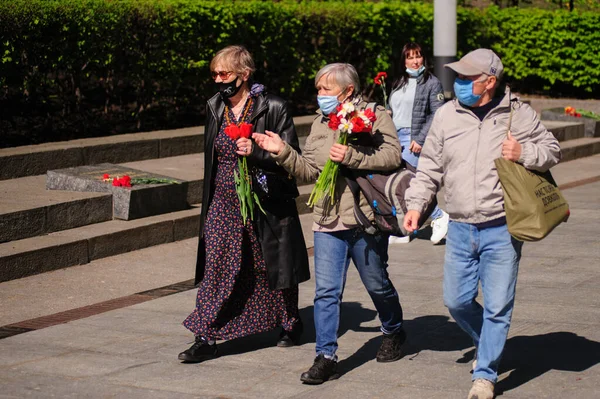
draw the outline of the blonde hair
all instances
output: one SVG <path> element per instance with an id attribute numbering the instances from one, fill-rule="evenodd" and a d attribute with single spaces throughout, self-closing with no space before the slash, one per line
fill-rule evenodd
<path id="1" fill-rule="evenodd" d="M 214 71 L 215 65 L 220 64 L 236 74 L 241 75 L 248 70 L 251 76 L 256 69 L 254 61 L 249 51 L 244 47 L 240 45 L 232 45 L 219 50 L 210 62 L 210 70 Z"/>

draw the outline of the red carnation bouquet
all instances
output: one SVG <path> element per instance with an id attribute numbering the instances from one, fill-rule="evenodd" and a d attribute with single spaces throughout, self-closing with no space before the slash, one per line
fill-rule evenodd
<path id="1" fill-rule="evenodd" d="M 329 120 L 328 127 L 333 130 L 339 130 L 340 134 L 337 142 L 346 146 L 350 134 L 360 133 L 364 132 L 368 133 L 372 133 L 373 124 L 376 119 L 376 115 L 372 109 L 357 110 L 354 104 L 349 101 L 338 106 L 336 111 L 328 115 Z M 312 207 L 325 195 L 329 195 L 332 205 L 335 201 L 335 183 L 337 179 L 340 164 L 328 159 L 310 195 L 307 205 Z"/>
<path id="2" fill-rule="evenodd" d="M 239 158 L 238 156 L 238 171 L 234 171 L 234 178 L 236 186 L 236 190 L 240 203 L 240 209 L 244 225 L 245 225 L 249 214 L 251 220 L 253 220 L 254 214 L 254 205 L 256 204 L 263 213 L 265 212 L 261 205 L 257 195 L 252 190 L 252 181 L 248 169 L 246 156 Z M 252 134 L 253 125 L 245 122 L 238 125 L 231 123 L 223 130 L 233 141 L 237 141 L 241 137 L 246 138 L 250 138 Z"/>

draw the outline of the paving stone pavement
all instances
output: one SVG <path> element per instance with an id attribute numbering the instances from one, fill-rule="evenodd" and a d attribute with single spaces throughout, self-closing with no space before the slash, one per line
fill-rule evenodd
<path id="1" fill-rule="evenodd" d="M 396 363 L 380 364 L 373 360 L 380 341 L 376 312 L 354 269 L 350 268 L 345 294 L 339 344 L 341 379 L 318 386 L 300 384 L 299 375 L 311 365 L 314 355 L 313 307 L 314 279 L 300 285 L 300 309 L 307 328 L 300 345 L 292 348 L 275 348 L 278 330 L 220 344 L 221 358 L 194 365 L 180 364 L 176 355 L 192 343 L 192 336 L 180 323 L 194 307 L 195 289 L 59 325 L 22 334 L 0 340 L 0 398 L 341 398 L 465 398 L 470 386 L 470 371 L 473 348 L 467 337 L 449 317 L 443 305 L 441 286 L 444 245 L 434 246 L 427 240 L 428 229 L 424 228 L 419 238 L 408 244 L 390 246 L 389 273 L 399 292 L 405 313 L 405 326 L 410 338 L 405 346 L 406 355 Z M 498 390 L 503 398 L 600 398 L 600 221 L 600 180 L 565 190 L 572 212 L 569 222 L 560 226 L 542 242 L 524 244 L 513 323 L 502 364 Z M 85 296 L 87 284 L 96 284 L 96 280 L 76 278 L 74 273 L 84 274 L 93 269 L 109 283 L 119 284 L 109 274 L 118 270 L 117 264 L 130 265 L 130 279 L 143 280 L 142 267 L 155 269 L 149 277 L 156 288 L 156 281 L 188 279 L 193 268 L 195 238 L 101 260 L 83 266 L 0 284 L 0 309 L 11 299 L 2 295 L 17 288 L 26 296 L 19 296 L 20 306 L 43 307 L 66 291 L 80 289 L 78 295 Z M 558 181 L 581 174 L 576 167 L 566 165 L 554 175 Z M 5 309 L 0 325 L 17 320 L 10 310 Z M 599 156 L 581 161 L 598 171 Z M 182 265 L 172 278 L 169 269 L 174 265 Z M 141 281 L 131 289 L 147 289 Z M 33 308 L 28 317 L 37 316 Z"/>

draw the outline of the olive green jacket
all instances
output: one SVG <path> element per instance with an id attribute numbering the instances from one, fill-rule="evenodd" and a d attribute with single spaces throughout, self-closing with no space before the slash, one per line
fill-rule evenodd
<path id="1" fill-rule="evenodd" d="M 399 167 L 401 160 L 401 149 L 394 124 L 391 118 L 381 106 L 375 108 L 376 119 L 373 126 L 373 134 L 365 140 L 359 136 L 369 133 L 360 133 L 353 138 L 351 133 L 348 142 L 349 149 L 340 165 L 349 169 L 383 171 L 392 170 Z M 319 109 L 318 114 L 313 123 L 301 155 L 286 143 L 284 149 L 278 154 L 272 155 L 279 164 L 298 179 L 307 182 L 315 182 L 329 158 L 330 147 L 339 139 L 339 131 L 334 131 L 328 127 L 328 118 L 324 117 Z M 339 173 L 336 182 L 335 197 L 332 205 L 330 197 L 324 196 L 314 207 L 313 211 L 314 221 L 323 226 L 334 222 L 339 216 L 344 224 L 352 226 L 357 225 L 353 210 L 354 204 L 354 198 L 343 176 Z M 373 219 L 373 214 L 365 198 L 361 196 L 361 208 L 367 217 Z M 360 100 L 357 105 L 358 110 L 362 110 L 367 106 L 366 102 Z"/>

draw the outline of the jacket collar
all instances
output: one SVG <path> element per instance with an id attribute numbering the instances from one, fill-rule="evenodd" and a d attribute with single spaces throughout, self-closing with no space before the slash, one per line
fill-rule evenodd
<path id="1" fill-rule="evenodd" d="M 225 107 L 225 103 L 219 93 L 217 93 L 207 101 L 207 105 L 208 103 L 209 112 L 211 112 L 214 119 L 220 121 L 222 117 Z M 251 118 L 252 122 L 254 120 L 268 108 L 268 99 L 264 95 L 264 93 L 261 93 L 256 96 L 254 100 L 255 102 L 253 112 Z"/>
<path id="2" fill-rule="evenodd" d="M 491 110 L 486 117 L 502 111 L 509 108 L 509 103 L 520 100 L 519 98 L 513 94 L 508 86 L 506 86 L 504 95 L 502 99 L 498 105 Z M 461 112 L 472 113 L 472 111 L 461 104 L 456 97 L 452 101 L 454 105 L 457 112 Z"/>

